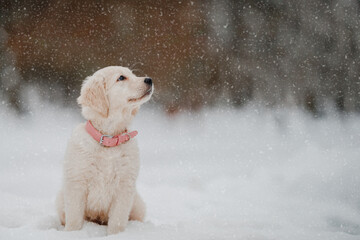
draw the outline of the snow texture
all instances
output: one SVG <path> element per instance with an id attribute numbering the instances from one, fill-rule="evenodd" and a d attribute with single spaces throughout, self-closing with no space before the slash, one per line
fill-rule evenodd
<path id="1" fill-rule="evenodd" d="M 72 130 L 78 123 L 84 121 L 79 114 L 79 110 L 38 102 L 27 116 L 14 116 L 5 107 L 1 107 L 0 129 L 2 136 L 0 147 L 0 239 L 130 239 L 285 239 L 312 239 L 360 239 L 360 147 L 360 116 L 341 117 L 331 114 L 319 119 L 315 119 L 296 109 L 277 110 L 252 107 L 236 110 L 219 108 L 204 110 L 196 114 L 184 113 L 174 117 L 165 116 L 161 111 L 145 106 L 138 115 L 132 129 L 139 130 L 138 140 L 140 147 L 142 165 L 138 182 L 138 189 L 147 204 L 148 213 L 145 223 L 130 222 L 125 232 L 106 237 L 106 226 L 101 226 L 87 221 L 81 231 L 65 232 L 56 215 L 54 201 L 61 184 L 62 160 L 66 144 Z"/>

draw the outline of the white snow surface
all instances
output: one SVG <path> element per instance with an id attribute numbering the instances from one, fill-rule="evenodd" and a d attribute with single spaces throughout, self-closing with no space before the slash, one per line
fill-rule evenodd
<path id="1" fill-rule="evenodd" d="M 86 221 L 81 231 L 65 232 L 56 215 L 54 201 L 61 184 L 62 172 L 62 161 L 66 144 L 74 127 L 83 120 L 79 110 L 38 102 L 29 114 L 20 116 L 14 114 L 4 107 L 0 107 L 0 129 L 1 135 L 0 154 L 0 239 L 139 239 L 270 239 L 303 240 L 360 239 L 360 116 L 352 115 L 345 117 L 328 114 L 322 118 L 315 119 L 299 110 L 293 109 L 278 110 L 250 107 L 238 110 L 222 107 L 204 110 L 198 113 L 182 113 L 176 116 L 167 116 L 162 111 L 146 106 L 141 109 L 131 129 L 139 131 L 138 140 L 140 147 L 142 164 L 137 188 L 147 204 L 147 217 L 144 223 L 130 222 L 125 231 L 116 235 L 107 236 L 105 227 Z"/>

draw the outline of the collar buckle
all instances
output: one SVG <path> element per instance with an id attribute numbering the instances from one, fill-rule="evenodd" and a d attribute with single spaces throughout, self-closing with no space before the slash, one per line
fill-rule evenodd
<path id="1" fill-rule="evenodd" d="M 104 137 L 113 138 L 113 136 L 109 135 L 102 135 L 99 142 L 101 146 L 102 145 L 105 146 L 102 144 L 104 140 Z"/>

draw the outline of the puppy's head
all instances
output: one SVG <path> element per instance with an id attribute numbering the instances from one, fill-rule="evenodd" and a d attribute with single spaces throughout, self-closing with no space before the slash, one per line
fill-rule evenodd
<path id="1" fill-rule="evenodd" d="M 85 80 L 82 86 L 80 96 L 77 100 L 82 107 L 84 117 L 88 119 L 88 116 L 99 116 L 106 119 L 111 114 L 126 109 L 132 112 L 136 112 L 140 105 L 149 100 L 153 92 L 154 88 L 151 78 L 145 77 L 138 77 L 133 74 L 132 71 L 127 68 L 118 66 L 111 66 L 99 70 Z"/>

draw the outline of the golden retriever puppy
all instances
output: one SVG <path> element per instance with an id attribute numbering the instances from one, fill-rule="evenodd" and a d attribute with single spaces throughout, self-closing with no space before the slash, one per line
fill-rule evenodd
<path id="1" fill-rule="evenodd" d="M 145 214 L 145 205 L 136 190 L 136 181 L 139 170 L 139 151 L 136 140 L 136 131 L 128 132 L 128 128 L 140 106 L 151 98 L 154 88 L 151 78 L 135 76 L 128 68 L 117 66 L 111 66 L 99 70 L 85 80 L 82 86 L 78 102 L 82 107 L 82 114 L 88 122 L 77 125 L 68 143 L 64 161 L 63 187 L 57 198 L 57 208 L 60 220 L 66 231 L 80 230 L 82 226 L 84 219 L 108 225 L 108 234 L 114 234 L 124 230 L 129 219 L 143 221 Z"/>

